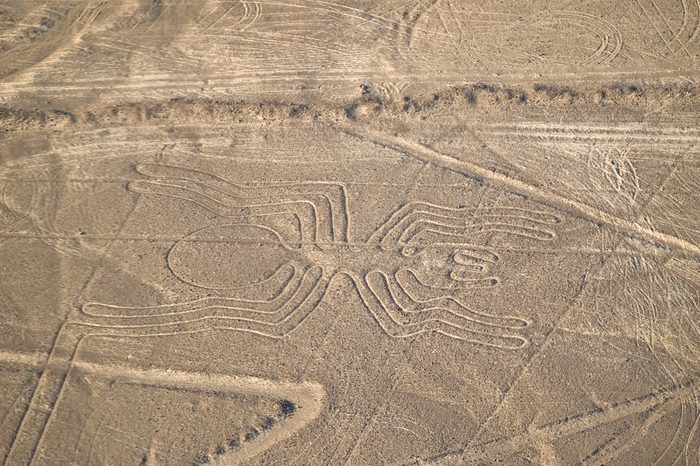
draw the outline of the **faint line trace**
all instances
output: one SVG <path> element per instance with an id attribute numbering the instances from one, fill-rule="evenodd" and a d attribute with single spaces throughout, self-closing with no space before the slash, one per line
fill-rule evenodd
<path id="1" fill-rule="evenodd" d="M 470 308 L 452 296 L 457 289 L 495 287 L 500 279 L 490 273 L 500 260 L 497 252 L 479 244 L 498 234 L 539 242 L 553 240 L 560 218 L 552 214 L 511 207 L 450 208 L 424 202 L 408 202 L 397 209 L 364 243 L 352 243 L 349 238 L 350 214 L 344 185 L 329 183 L 312 183 L 239 186 L 215 174 L 196 169 L 160 164 L 138 164 L 136 170 L 149 178 L 129 183 L 129 190 L 145 194 L 179 199 L 238 222 L 202 228 L 176 242 L 167 255 L 167 264 L 172 274 L 188 285 L 213 290 L 234 290 L 240 298 L 211 297 L 193 301 L 146 307 L 133 307 L 87 302 L 70 325 L 83 328 L 86 333 L 101 332 L 119 336 L 168 335 L 213 329 L 236 330 L 280 339 L 296 329 L 323 302 L 333 278 L 343 275 L 350 278 L 374 320 L 389 337 L 408 338 L 429 331 L 471 343 L 507 349 L 519 349 L 528 342 L 516 333 L 529 325 L 526 320 L 511 316 L 497 316 Z M 283 234 L 269 220 L 272 215 L 292 214 L 300 221 L 296 235 Z M 217 256 L 204 268 L 194 263 L 210 248 L 205 239 L 221 240 Z M 280 290 L 260 299 L 273 284 Z"/>
<path id="2" fill-rule="evenodd" d="M 197 288 L 226 291 L 228 295 L 150 306 L 131 306 L 94 302 L 85 303 L 63 323 L 8 457 L 19 464 L 31 463 L 40 450 L 41 441 L 79 346 L 85 337 L 158 337 L 221 330 L 245 332 L 273 339 L 284 338 L 300 326 L 322 303 L 335 277 L 349 277 L 368 312 L 384 333 L 392 338 L 408 338 L 427 333 L 437 334 L 466 343 L 502 350 L 521 350 L 528 342 L 523 333 L 530 323 L 521 317 L 492 314 L 471 308 L 454 296 L 460 290 L 497 287 L 501 280 L 492 273 L 502 260 L 495 248 L 485 245 L 496 236 L 535 242 L 552 241 L 561 218 L 551 213 L 512 207 L 447 207 L 425 202 L 410 201 L 400 206 L 361 244 L 349 239 L 350 210 L 343 184 L 319 182 L 240 186 L 212 173 L 197 169 L 157 163 L 137 164 L 136 171 L 147 178 L 128 183 L 128 190 L 162 199 L 175 199 L 216 214 L 227 223 L 204 227 L 176 241 L 166 256 L 168 270 L 183 283 Z M 281 215 L 295 219 L 293 233 L 283 231 L 277 223 Z"/>

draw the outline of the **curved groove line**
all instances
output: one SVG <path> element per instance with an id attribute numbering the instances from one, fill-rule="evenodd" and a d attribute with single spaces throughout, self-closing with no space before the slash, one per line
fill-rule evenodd
<path id="1" fill-rule="evenodd" d="M 456 158 L 436 151 L 421 144 L 383 133 L 342 124 L 341 128 L 348 134 L 372 141 L 382 146 L 392 148 L 402 153 L 439 166 L 451 171 L 485 180 L 493 184 L 555 208 L 584 218 L 597 223 L 606 224 L 628 234 L 644 238 L 654 243 L 658 243 L 682 250 L 693 255 L 700 256 L 700 247 L 678 237 L 651 229 L 638 223 L 614 216 L 584 203 L 566 198 L 555 193 L 544 190 L 515 178 L 487 169 L 467 161 Z"/>

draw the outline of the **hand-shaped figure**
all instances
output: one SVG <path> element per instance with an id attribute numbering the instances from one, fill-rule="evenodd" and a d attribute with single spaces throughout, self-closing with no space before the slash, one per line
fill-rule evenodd
<path id="1" fill-rule="evenodd" d="M 364 243 L 352 243 L 348 236 L 350 216 L 345 188 L 340 184 L 319 182 L 264 184 L 240 187 L 216 175 L 199 170 L 160 164 L 139 164 L 135 170 L 148 178 L 128 184 L 130 190 L 144 195 L 175 198 L 214 213 L 228 221 L 193 232 L 174 244 L 166 259 L 171 272 L 187 285 L 217 291 L 218 297 L 207 297 L 193 301 L 140 307 L 87 302 L 63 324 L 31 400 L 8 458 L 32 458 L 37 452 L 51 409 L 60 394 L 72 361 L 86 336 L 145 337 L 191 333 L 218 329 L 248 332 L 279 339 L 296 329 L 322 302 L 333 279 L 342 275 L 350 277 L 368 311 L 387 335 L 400 339 L 430 332 L 467 342 L 502 349 L 519 349 L 528 343 L 521 331 L 529 324 L 522 318 L 489 314 L 470 308 L 454 297 L 460 289 L 497 287 L 499 280 L 491 272 L 501 259 L 494 250 L 483 245 L 496 233 L 538 241 L 552 240 L 558 218 L 552 214 L 505 207 L 483 208 L 449 208 L 422 202 L 410 202 L 397 209 Z"/>
<path id="2" fill-rule="evenodd" d="M 449 208 L 422 202 L 409 202 L 398 209 L 363 243 L 351 243 L 348 234 L 350 216 L 345 188 L 339 184 L 319 182 L 264 184 L 244 187 L 202 170 L 159 164 L 139 164 L 135 170 L 148 178 L 130 183 L 129 190 L 149 195 L 176 198 L 231 219 L 231 223 L 203 228 L 175 243 L 167 258 L 171 272 L 189 286 L 234 292 L 235 297 L 209 297 L 194 301 L 146 307 L 129 307 L 87 302 L 73 325 L 83 329 L 80 333 L 139 336 L 173 334 L 204 331 L 215 328 L 250 332 L 274 338 L 284 337 L 300 325 L 321 303 L 333 278 L 343 275 L 350 277 L 371 315 L 388 335 L 401 339 L 430 331 L 471 343 L 517 350 L 528 342 L 519 332 L 529 324 L 519 317 L 494 315 L 471 309 L 453 296 L 459 289 L 496 286 L 500 281 L 490 271 L 500 261 L 496 251 L 478 245 L 497 233 L 539 241 L 552 240 L 559 218 L 551 214 L 507 207 L 481 208 Z M 271 217 L 284 215 L 294 224 L 293 234 L 280 232 Z"/>

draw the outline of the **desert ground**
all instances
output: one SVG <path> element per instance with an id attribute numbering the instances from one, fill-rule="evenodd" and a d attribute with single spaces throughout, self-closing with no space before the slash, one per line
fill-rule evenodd
<path id="1" fill-rule="evenodd" d="M 0 2 L 0 462 L 9 465 L 634 465 L 699 465 L 700 456 L 700 0 L 7 0 Z"/>

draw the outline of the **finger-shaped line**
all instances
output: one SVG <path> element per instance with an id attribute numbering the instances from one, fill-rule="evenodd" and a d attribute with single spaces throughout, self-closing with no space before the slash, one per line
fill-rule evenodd
<path id="1" fill-rule="evenodd" d="M 230 216 L 239 210 L 234 211 L 231 205 L 224 204 L 219 200 L 203 193 L 198 190 L 194 190 L 179 184 L 175 181 L 170 183 L 147 181 L 130 181 L 127 186 L 130 191 L 142 194 L 148 194 L 173 198 L 193 203 L 220 216 Z"/>
<path id="2" fill-rule="evenodd" d="M 197 169 L 179 166 L 154 163 L 139 163 L 134 167 L 137 172 L 154 180 L 167 183 L 168 179 L 197 184 L 210 191 L 217 191 L 223 195 L 246 200 L 247 204 L 265 203 L 265 204 L 288 201 L 301 201 L 315 198 L 315 202 L 321 203 L 316 208 L 325 212 L 329 223 L 330 235 L 331 240 L 348 241 L 349 215 L 345 187 L 337 183 L 323 182 L 262 184 L 254 186 L 245 186 L 236 184 L 218 175 Z M 217 197 L 210 192 L 209 196 Z"/>
<path id="3" fill-rule="evenodd" d="M 393 321 L 397 325 L 390 326 L 382 325 L 383 330 L 388 334 L 396 338 L 406 338 L 429 332 L 433 332 L 474 344 L 509 350 L 521 348 L 527 344 L 527 340 L 518 336 L 504 335 L 470 329 L 457 324 L 448 322 L 432 317 L 425 318 L 419 322 L 399 323 L 392 316 L 389 322 Z M 383 293 L 378 291 L 376 287 L 371 286 L 369 280 L 367 283 L 373 295 L 381 307 L 374 313 L 388 315 L 399 314 L 403 311 L 389 291 Z M 380 325 L 388 320 L 375 316 Z"/>
<path id="4" fill-rule="evenodd" d="M 321 195 L 333 198 L 343 196 L 344 187 L 338 183 L 318 181 L 297 183 L 298 182 L 266 183 L 252 186 L 240 185 L 232 182 L 218 175 L 198 169 L 180 166 L 154 163 L 139 163 L 134 167 L 138 173 L 153 179 L 174 179 L 190 181 L 209 186 L 213 189 L 243 197 L 258 196 L 265 196 L 265 194 L 257 194 L 268 191 L 275 196 L 286 195 L 291 193 L 298 194 L 312 194 Z M 322 189 L 337 191 L 337 195 L 331 195 L 327 192 L 319 191 Z M 231 192 L 231 188 L 235 188 L 236 192 Z"/>
<path id="5" fill-rule="evenodd" d="M 490 207 L 464 207 L 454 208 L 418 201 L 413 202 L 409 202 L 397 211 L 397 217 L 401 217 L 409 214 L 413 212 L 422 212 L 451 217 L 467 217 L 480 214 L 495 215 L 507 215 L 526 219 L 540 223 L 553 225 L 561 222 L 561 218 L 553 214 L 546 212 L 514 207 L 502 207 L 498 206 Z"/>
<path id="6" fill-rule="evenodd" d="M 276 280 L 276 276 L 286 273 L 290 276 L 284 280 L 285 284 L 281 290 L 269 300 L 246 300 L 237 298 L 219 297 L 208 297 L 186 302 L 147 306 L 128 306 L 114 305 L 95 302 L 89 302 L 84 304 L 81 309 L 82 313 L 88 316 L 97 317 L 126 319 L 157 318 L 195 313 L 208 309 L 226 308 L 237 309 L 252 309 L 262 313 L 274 312 L 292 297 L 300 287 L 303 275 L 294 264 L 284 264 L 267 280 L 254 286 L 258 288 L 267 282 Z"/>
<path id="7" fill-rule="evenodd" d="M 522 324 L 515 327 L 498 324 L 503 320 L 494 316 L 484 315 L 468 310 L 455 301 L 447 299 L 442 297 L 420 302 L 413 300 L 396 280 L 392 280 L 391 277 L 379 271 L 374 271 L 367 275 L 373 290 L 376 294 L 381 295 L 378 291 L 378 283 L 385 291 L 385 300 L 395 304 L 393 310 L 399 318 L 395 319 L 404 324 L 417 324 L 430 320 L 436 320 L 450 323 L 454 325 L 472 325 L 486 329 L 494 327 L 511 328 L 523 328 Z"/>
<path id="8" fill-rule="evenodd" d="M 421 221 L 413 224 L 411 229 L 407 229 L 396 241 L 396 244 L 414 244 L 419 241 L 419 238 L 431 234 L 453 239 L 450 243 L 456 245 L 465 243 L 465 238 L 471 238 L 477 235 L 489 235 L 500 233 L 523 238 L 541 241 L 550 241 L 555 238 L 554 233 L 542 230 L 535 230 L 504 224 L 485 224 L 476 226 L 452 225 L 430 221 Z M 442 241 L 429 240 L 425 241 L 431 244 L 440 243 Z"/>
<path id="9" fill-rule="evenodd" d="M 433 222 L 437 224 L 441 224 L 458 227 L 459 226 L 469 226 L 477 229 L 486 225 L 506 225 L 519 228 L 545 232 L 554 235 L 554 231 L 544 224 L 519 217 L 513 216 L 480 215 L 468 218 L 439 216 L 432 214 L 423 214 L 419 217 L 410 219 L 413 221 L 405 225 L 404 231 L 406 231 L 418 223 L 425 222 Z"/>
<path id="10" fill-rule="evenodd" d="M 489 222 L 485 222 L 474 227 L 489 232 L 498 232 L 520 237 L 533 239 L 541 241 L 550 241 L 556 238 L 555 232 L 550 230 L 530 228 L 518 225 L 514 225 L 509 223 Z"/>
<path id="11" fill-rule="evenodd" d="M 391 229 L 383 233 L 381 237 L 372 238 L 373 241 L 378 241 L 382 244 L 392 244 L 406 242 L 406 237 L 415 236 L 426 225 L 431 225 L 455 228 L 463 228 L 465 232 L 469 231 L 484 232 L 491 230 L 542 240 L 554 239 L 555 233 L 543 224 L 518 217 L 498 216 L 482 216 L 467 218 L 443 216 L 424 212 L 418 212 L 405 217 Z"/>
<path id="12" fill-rule="evenodd" d="M 465 274 L 480 275 L 488 271 L 488 265 L 481 264 L 477 263 L 468 263 L 466 264 L 459 264 L 455 270 L 459 270 L 461 274 Z"/>
<path id="13" fill-rule="evenodd" d="M 134 192 L 163 196 L 187 201 L 199 206 L 219 216 L 230 217 L 249 215 L 258 216 L 291 213 L 300 214 L 290 208 L 299 207 L 305 212 L 306 221 L 302 222 L 302 243 L 308 236 L 315 242 L 319 236 L 318 213 L 314 204 L 309 201 L 291 201 L 252 205 L 241 204 L 237 205 L 226 203 L 198 190 L 174 182 L 170 183 L 147 181 L 133 181 L 128 184 L 128 189 Z"/>
<path id="14" fill-rule="evenodd" d="M 262 198 L 254 198 L 234 196 L 227 193 L 222 193 L 210 190 L 206 186 L 186 181 L 165 182 L 161 181 L 133 181 L 128 184 L 129 190 L 140 193 L 162 195 L 190 201 L 221 215 L 240 215 L 258 209 L 274 208 L 278 206 L 299 205 L 306 205 L 313 213 L 314 221 L 316 221 L 318 214 L 316 206 L 313 202 L 306 200 L 287 199 L 279 201 L 269 202 Z M 247 201 L 238 203 L 234 202 L 235 198 Z"/>
<path id="15" fill-rule="evenodd" d="M 386 334 L 395 338 L 404 338 L 417 335 L 425 331 L 423 325 L 419 324 L 405 322 L 401 320 L 401 314 L 397 304 L 392 302 L 388 294 L 382 291 L 377 286 L 372 284 L 372 279 L 370 275 L 365 275 L 361 280 L 357 280 L 357 283 L 362 285 L 358 287 L 364 303 L 372 316 Z"/>
<path id="16" fill-rule="evenodd" d="M 246 327 L 230 327 L 226 325 L 217 325 L 216 329 L 222 329 L 235 330 L 262 335 L 273 338 L 281 338 L 286 336 L 292 332 L 302 324 L 319 306 L 327 294 L 329 282 L 320 276 L 314 282 L 309 292 L 304 295 L 302 300 L 283 317 L 272 322 L 248 321 Z"/>
<path id="17" fill-rule="evenodd" d="M 333 241 L 336 217 L 339 213 L 334 212 L 334 204 L 326 194 L 309 191 L 304 193 L 297 193 L 290 190 L 282 190 L 278 195 L 264 194 L 265 188 L 249 188 L 250 196 L 239 193 L 233 193 L 202 182 L 188 179 L 155 179 L 141 182 L 169 186 L 178 186 L 184 191 L 190 193 L 196 193 L 208 199 L 213 200 L 218 204 L 233 209 L 254 210 L 263 206 L 289 205 L 295 203 L 305 203 L 313 212 L 314 221 L 318 224 L 317 229 L 324 229 L 324 242 Z"/>
<path id="18" fill-rule="evenodd" d="M 469 248 L 462 248 L 454 252 L 451 256 L 452 261 L 455 265 L 450 274 L 450 278 L 456 281 L 468 283 L 474 280 L 479 280 L 483 279 L 484 274 L 490 273 L 491 268 L 500 261 L 500 257 L 494 252 L 483 248 L 467 247 Z M 497 277 L 491 277 L 492 284 L 497 284 L 499 281 Z"/>
<path id="19" fill-rule="evenodd" d="M 495 264 L 500 261 L 500 257 L 496 253 L 484 248 L 466 248 L 462 247 L 453 254 L 452 258 L 455 263 L 466 266 L 476 264 Z"/>
<path id="20" fill-rule="evenodd" d="M 460 289 L 465 287 L 472 288 L 491 287 L 499 284 L 500 280 L 498 277 L 494 276 L 483 277 L 483 274 L 488 272 L 483 268 L 477 271 L 458 269 L 450 271 L 450 279 L 460 283 Z"/>
<path id="21" fill-rule="evenodd" d="M 318 287 L 322 277 L 322 267 L 311 267 L 304 274 L 301 285 L 297 288 L 293 296 L 278 309 L 273 312 L 261 312 L 257 310 L 248 308 L 210 306 L 197 309 L 194 315 L 188 314 L 186 319 L 180 319 L 183 314 L 175 314 L 167 316 L 159 322 L 151 322 L 151 318 L 145 323 L 126 323 L 122 318 L 112 319 L 101 317 L 92 321 L 78 321 L 70 323 L 86 329 L 85 334 L 89 335 L 94 333 L 107 334 L 118 336 L 130 336 L 151 335 L 155 333 L 159 335 L 189 333 L 215 328 L 224 327 L 222 323 L 227 323 L 226 329 L 248 331 L 245 325 L 251 324 L 256 325 L 273 326 L 282 324 L 290 318 L 302 306 Z M 240 322 L 240 326 L 231 326 L 230 322 Z M 265 336 L 275 336 L 273 333 Z"/>
<path id="22" fill-rule="evenodd" d="M 375 232 L 370 239 L 374 243 L 380 242 L 395 229 L 401 230 L 405 229 L 404 224 L 410 224 L 413 217 L 424 215 L 449 218 L 470 218 L 478 215 L 484 217 L 505 217 L 530 222 L 541 225 L 555 225 L 561 222 L 561 218 L 550 213 L 518 208 L 505 207 L 481 208 L 451 208 L 423 202 L 411 202 L 397 209 Z"/>
<path id="23" fill-rule="evenodd" d="M 405 267 L 399 269 L 396 273 L 397 276 L 402 276 L 406 283 L 413 281 L 426 293 L 433 294 L 438 289 L 441 295 L 447 292 L 452 293 L 461 289 L 484 288 L 490 288 L 499 284 L 500 280 L 497 276 L 485 275 L 484 273 L 472 274 L 472 276 L 465 272 L 459 272 L 455 274 L 451 271 L 442 280 L 438 275 L 438 280 L 428 285 L 426 279 L 421 277 L 419 272 L 410 268 Z M 434 273 L 431 278 L 435 278 Z"/>
<path id="24" fill-rule="evenodd" d="M 529 322 L 524 319 L 512 316 L 500 316 L 476 311 L 465 306 L 460 302 L 450 296 L 443 295 L 424 300 L 419 299 L 415 297 L 408 291 L 404 282 L 408 282 L 411 278 L 415 278 L 414 285 L 419 282 L 415 274 L 409 269 L 402 269 L 402 273 L 396 273 L 394 282 L 389 284 L 390 286 L 394 285 L 394 293 L 404 305 L 404 309 L 409 309 L 420 311 L 424 309 L 443 308 L 448 310 L 453 314 L 472 322 L 487 326 L 497 327 L 505 329 L 522 329 L 529 326 Z"/>
<path id="25" fill-rule="evenodd" d="M 529 341 L 523 337 L 510 335 L 498 335 L 486 334 L 457 326 L 443 322 L 430 322 L 425 331 L 434 331 L 445 336 L 459 340 L 465 341 L 473 344 L 480 345 L 502 350 L 518 350 L 527 346 Z"/>

